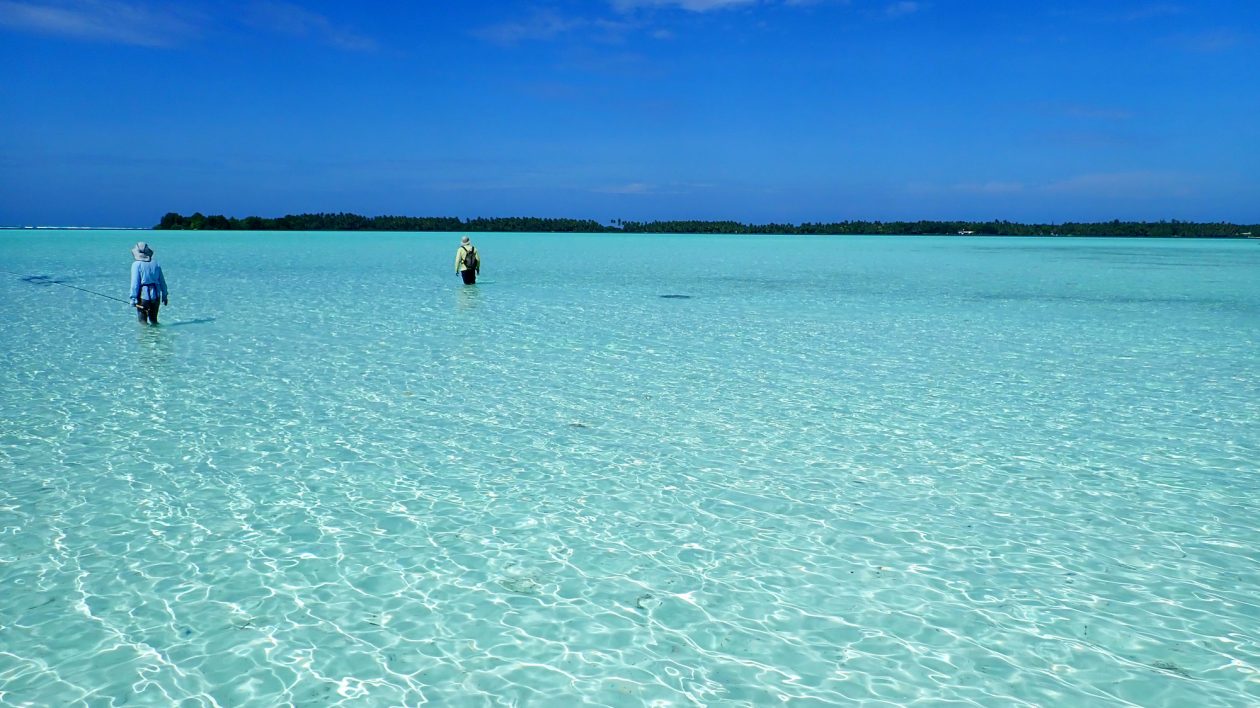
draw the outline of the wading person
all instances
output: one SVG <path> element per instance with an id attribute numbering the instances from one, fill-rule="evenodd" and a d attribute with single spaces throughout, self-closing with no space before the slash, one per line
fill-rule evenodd
<path id="1" fill-rule="evenodd" d="M 466 235 L 461 238 L 461 244 L 457 250 L 455 265 L 456 273 L 462 277 L 464 284 L 474 284 L 479 273 L 481 263 L 479 252 L 471 242 L 469 237 Z"/>
<path id="2" fill-rule="evenodd" d="M 142 241 L 137 243 L 132 250 L 134 260 L 131 270 L 130 303 L 137 308 L 138 318 L 141 323 L 158 324 L 159 300 L 162 305 L 168 304 L 168 290 L 160 264 L 153 260 L 153 252 L 147 243 Z"/>

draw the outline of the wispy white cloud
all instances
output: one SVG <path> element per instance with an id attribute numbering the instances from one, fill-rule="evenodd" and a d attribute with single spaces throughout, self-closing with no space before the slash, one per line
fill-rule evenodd
<path id="1" fill-rule="evenodd" d="M 1123 24 L 1144 22 L 1182 15 L 1188 12 L 1185 6 L 1170 2 L 1150 2 L 1127 8 L 1116 7 L 1117 3 L 1096 3 L 1073 8 L 1055 8 L 1047 10 L 1048 14 L 1053 17 L 1094 24 Z"/>
<path id="2" fill-rule="evenodd" d="M 1076 150 L 1097 150 L 1101 149 L 1116 150 L 1154 149 L 1158 147 L 1159 139 L 1139 131 L 1125 130 L 1092 130 L 1088 129 L 1076 130 L 1063 129 L 1033 132 L 1031 137 L 1044 146 L 1060 146 Z"/>
<path id="3" fill-rule="evenodd" d="M 580 18 L 564 16 L 552 11 L 538 11 L 526 19 L 509 21 L 478 30 L 474 34 L 482 39 L 500 44 L 510 45 L 526 41 L 538 41 L 549 40 L 565 34 L 589 27 L 590 21 Z"/>
<path id="4" fill-rule="evenodd" d="M 341 49 L 356 51 L 376 51 L 379 47 L 375 40 L 352 29 L 338 25 L 327 17 L 290 3 L 270 0 L 253 4 L 246 16 L 246 22 L 254 27 L 292 36 L 310 38 Z"/>
<path id="5" fill-rule="evenodd" d="M 648 17 L 651 10 L 675 10 L 699 14 L 758 5 L 781 5 L 789 7 L 802 7 L 821 4 L 850 5 L 853 0 L 606 0 L 606 6 L 614 10 L 613 16 L 600 16 L 597 10 L 594 15 L 567 14 L 551 9 L 536 9 L 524 19 L 509 20 L 473 31 L 473 35 L 483 40 L 503 45 L 512 45 L 533 41 L 546 41 L 579 34 L 589 39 L 607 43 L 620 43 L 636 31 L 655 39 L 668 40 L 675 38 L 674 30 L 666 27 L 657 27 Z M 913 5 L 908 11 L 916 11 L 927 6 L 925 2 L 906 2 L 898 4 Z"/>
<path id="6" fill-rule="evenodd" d="M 566 35 L 581 33 L 602 42 L 619 43 L 627 33 L 639 27 L 636 23 L 622 19 L 588 18 L 564 15 L 550 10 L 537 10 L 524 19 L 507 21 L 473 31 L 473 35 L 486 41 L 504 45 L 513 45 L 529 41 L 547 41 Z"/>
<path id="7" fill-rule="evenodd" d="M 1081 104 L 1062 104 L 1057 107 L 1057 112 L 1067 117 L 1094 120 L 1117 121 L 1123 121 L 1131 119 L 1133 115 L 1131 111 L 1112 107 Z"/>
<path id="8" fill-rule="evenodd" d="M 0 0 L 0 26 L 20 31 L 89 40 L 150 47 L 175 46 L 200 33 L 202 29 L 214 23 L 215 18 L 189 4 L 157 2 L 153 0 Z M 296 5 L 276 0 L 264 0 L 247 6 L 242 20 L 245 24 L 272 32 L 311 38 L 342 49 L 364 51 L 377 50 L 376 40 L 335 24 L 327 18 Z"/>
<path id="9" fill-rule="evenodd" d="M 1197 180 L 1182 174 L 1162 171 L 1126 171 L 1119 172 L 1083 174 L 1050 183 L 1043 187 L 1042 191 L 1053 194 L 1077 194 L 1115 198 L 1146 197 L 1182 197 L 1192 195 Z"/>
<path id="10" fill-rule="evenodd" d="M 14 30 L 79 39 L 149 47 L 173 46 L 197 31 L 200 18 L 196 13 L 183 8 L 144 3 L 122 2 L 111 0 L 83 0 L 39 1 L 0 0 L 0 25 Z"/>
<path id="11" fill-rule="evenodd" d="M 603 194 L 638 195 L 664 196 L 697 195 L 712 190 L 716 185 L 706 182 L 668 182 L 664 183 L 636 182 L 608 185 L 601 187 L 580 187 L 587 191 Z"/>
<path id="12" fill-rule="evenodd" d="M 1017 182 L 988 181 L 980 183 L 961 183 L 953 186 L 954 191 L 977 194 L 1009 194 L 1021 192 L 1026 188 L 1024 184 Z"/>
<path id="13" fill-rule="evenodd" d="M 884 10 L 884 16 L 891 18 L 896 18 L 908 16 L 916 13 L 924 9 L 925 3 L 912 0 L 901 0 L 888 4 Z"/>
<path id="14" fill-rule="evenodd" d="M 832 4 L 849 5 L 853 0 L 609 0 L 610 5 L 617 11 L 626 13 L 641 9 L 662 8 L 673 8 L 700 13 L 758 4 L 767 5 L 781 4 L 788 6 L 807 6 L 827 3 Z"/>
<path id="15" fill-rule="evenodd" d="M 653 185 L 641 182 L 634 182 L 625 184 L 591 189 L 596 193 L 614 194 L 623 194 L 627 195 L 648 194 L 658 191 Z"/>
<path id="16" fill-rule="evenodd" d="M 1217 29 L 1176 37 L 1172 42 L 1177 46 L 1185 51 L 1210 54 L 1231 50 L 1243 43 L 1243 37 L 1236 31 L 1228 29 Z"/>
<path id="17" fill-rule="evenodd" d="M 613 7 L 622 12 L 628 12 L 643 8 L 677 8 L 694 12 L 705 12 L 752 4 L 756 4 L 759 0 L 612 0 Z"/>
<path id="18" fill-rule="evenodd" d="M 1126 12 L 1119 13 L 1116 17 L 1117 21 L 1134 22 L 1163 17 L 1181 15 L 1187 11 L 1182 5 L 1166 2 L 1155 2 L 1134 8 Z"/>
<path id="19" fill-rule="evenodd" d="M 981 180 L 948 184 L 944 183 L 918 182 L 908 186 L 913 193 L 929 195 L 961 194 L 1000 197 L 1066 198 L 1125 199 L 1176 199 L 1195 195 L 1204 182 L 1200 176 L 1172 171 L 1144 170 L 1086 173 L 1054 179 L 1025 181 L 1003 180 Z"/>

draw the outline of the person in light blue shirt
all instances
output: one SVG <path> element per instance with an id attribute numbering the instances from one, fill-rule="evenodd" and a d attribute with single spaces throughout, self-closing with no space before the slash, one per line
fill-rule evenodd
<path id="1" fill-rule="evenodd" d="M 160 264 L 153 260 L 153 252 L 147 243 L 142 241 L 137 243 L 132 250 L 134 260 L 131 270 L 130 303 L 137 308 L 138 318 L 141 323 L 158 325 L 159 300 L 162 305 L 168 304 L 168 289 Z"/>

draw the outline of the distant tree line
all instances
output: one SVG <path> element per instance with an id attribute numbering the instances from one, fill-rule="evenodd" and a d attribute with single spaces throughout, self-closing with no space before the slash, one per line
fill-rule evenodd
<path id="1" fill-rule="evenodd" d="M 1027 224 L 996 220 L 985 222 L 955 221 L 854 221 L 790 224 L 747 224 L 735 221 L 714 221 L 692 220 L 639 222 L 615 219 L 606 224 L 591 220 L 527 217 L 485 218 L 379 216 L 369 217 L 348 213 L 328 213 L 289 215 L 277 218 L 250 216 L 242 219 L 197 213 L 187 217 L 171 211 L 153 228 L 167 230 L 368 231 L 447 232 L 555 232 L 600 233 L 605 232 L 711 234 L 914 235 L 964 234 L 1022 236 L 1201 237 L 1241 237 L 1260 234 L 1260 225 L 1239 225 L 1222 222 L 1207 223 L 1178 221 L 1138 222 L 1113 220 L 1109 222 L 1067 222 L 1059 224 Z"/>
<path id="2" fill-rule="evenodd" d="M 455 217 L 364 216 L 348 213 L 328 213 L 289 215 L 277 218 L 251 216 L 241 219 L 219 215 L 205 216 L 198 212 L 188 217 L 172 212 L 166 214 L 155 228 L 166 230 L 257 230 L 280 231 L 396 231 L 419 232 L 601 232 L 608 229 L 596 221 L 571 219 L 523 217 L 462 219 Z"/>

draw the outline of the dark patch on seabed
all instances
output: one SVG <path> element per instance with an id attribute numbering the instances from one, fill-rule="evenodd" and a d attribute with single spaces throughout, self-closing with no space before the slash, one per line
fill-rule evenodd
<path id="1" fill-rule="evenodd" d="M 664 299 L 691 299 L 693 296 L 682 294 L 664 294 L 659 296 Z"/>
<path id="2" fill-rule="evenodd" d="M 1188 671 L 1176 664 L 1170 661 L 1156 661 L 1150 665 L 1159 670 L 1179 676 L 1183 678 L 1189 679 L 1193 678 Z"/>
<path id="3" fill-rule="evenodd" d="M 35 285 L 41 285 L 64 284 L 66 281 L 58 279 L 54 279 L 49 276 L 43 275 L 30 275 L 22 278 L 22 281 Z"/>
<path id="4" fill-rule="evenodd" d="M 970 300 L 981 301 L 1056 302 L 1085 304 L 1152 305 L 1173 305 L 1206 306 L 1222 309 L 1238 309 L 1246 311 L 1252 309 L 1247 303 L 1223 298 L 1189 297 L 1150 297 L 1115 295 L 1109 296 L 1066 295 L 1023 293 L 981 293 L 970 296 Z"/>

